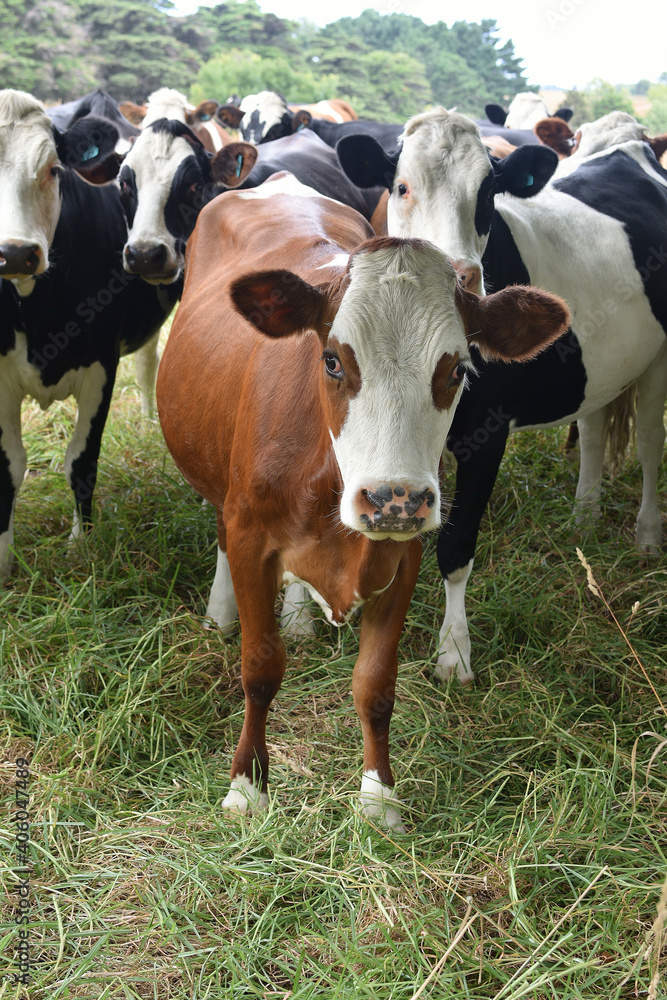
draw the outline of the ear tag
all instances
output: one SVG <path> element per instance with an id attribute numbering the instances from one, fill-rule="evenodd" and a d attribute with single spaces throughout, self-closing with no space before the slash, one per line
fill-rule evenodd
<path id="1" fill-rule="evenodd" d="M 83 153 L 82 158 L 84 162 L 94 158 L 99 155 L 99 147 L 95 146 L 91 146 Z"/>
<path id="2" fill-rule="evenodd" d="M 524 182 L 524 186 L 527 187 L 532 186 L 534 183 L 534 179 L 533 175 L 526 175 Z"/>
<path id="3" fill-rule="evenodd" d="M 296 130 L 297 132 L 305 128 L 305 123 L 303 122 L 300 124 L 299 124 Z"/>
<path id="4" fill-rule="evenodd" d="M 211 117 L 210 115 L 201 114 L 199 117 L 202 122 L 208 121 L 212 118 Z"/>
<path id="5" fill-rule="evenodd" d="M 236 158 L 237 165 L 236 172 L 236 178 L 240 177 L 240 175 L 243 163 L 243 154 L 238 154 Z"/>

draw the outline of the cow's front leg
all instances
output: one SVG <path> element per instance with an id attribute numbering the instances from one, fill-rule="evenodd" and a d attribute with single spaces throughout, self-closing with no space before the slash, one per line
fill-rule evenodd
<path id="1" fill-rule="evenodd" d="M 415 539 L 406 544 L 406 550 L 391 586 L 381 594 L 363 605 L 359 654 L 353 673 L 353 690 L 355 707 L 362 726 L 364 753 L 361 799 L 363 814 L 370 819 L 376 819 L 385 827 L 399 833 L 404 832 L 400 812 L 400 803 L 395 793 L 394 782 L 389 760 L 389 728 L 394 705 L 398 658 L 398 644 L 416 582 L 421 558 L 421 541 Z"/>
<path id="2" fill-rule="evenodd" d="M 142 417 L 149 419 L 153 417 L 156 375 L 159 363 L 159 355 L 158 346 L 160 331 L 158 330 L 153 336 L 134 353 L 134 362 L 135 380 L 140 393 L 140 403 Z"/>
<path id="3" fill-rule="evenodd" d="M 242 813 L 263 808 L 268 804 L 268 752 L 265 736 L 267 715 L 271 704 L 280 687 L 285 669 L 285 649 L 280 637 L 274 611 L 274 604 L 277 593 L 276 567 L 272 559 L 263 559 L 259 551 L 248 545 L 247 535 L 242 546 L 230 545 L 228 551 L 229 563 L 238 605 L 242 638 L 242 683 L 245 696 L 245 714 L 241 736 L 233 759 L 231 771 L 231 788 L 223 802 L 223 808 Z"/>
<path id="4" fill-rule="evenodd" d="M 68 481 L 74 493 L 75 505 L 73 524 L 70 539 L 75 540 L 81 535 L 82 527 L 88 526 L 92 520 L 92 500 L 96 482 L 98 461 L 102 436 L 109 410 L 115 380 L 116 364 L 103 365 L 96 361 L 85 372 L 76 395 L 78 409 L 75 430 L 66 452 L 65 469 Z"/>
<path id="5" fill-rule="evenodd" d="M 26 453 L 22 443 L 21 430 L 21 400 L 8 392 L 0 400 L 0 584 L 10 576 L 14 557 L 12 549 L 14 532 L 14 513 L 16 498 L 25 474 L 26 466 Z"/>

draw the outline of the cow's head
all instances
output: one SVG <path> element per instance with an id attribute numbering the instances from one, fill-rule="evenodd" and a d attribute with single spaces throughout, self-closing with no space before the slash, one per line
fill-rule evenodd
<path id="1" fill-rule="evenodd" d="M 67 131 L 61 132 L 53 126 L 41 103 L 29 94 L 12 90 L 0 91 L 0 277 L 14 279 L 23 293 L 32 289 L 32 277 L 42 274 L 49 267 L 49 251 L 61 210 L 61 182 L 67 171 L 74 170 L 92 183 L 105 183 L 117 174 L 119 158 L 114 149 L 119 135 L 114 125 L 107 120 L 90 116 L 75 122 Z"/>
<path id="2" fill-rule="evenodd" d="M 428 238 L 450 257 L 465 289 L 483 293 L 481 260 L 488 238 L 494 210 L 494 195 L 505 192 L 523 198 L 537 194 L 552 175 L 559 161 L 551 149 L 535 144 L 521 147 L 503 160 L 491 159 L 475 124 L 463 115 L 439 107 L 409 119 L 401 138 L 401 144 L 395 152 L 387 153 L 374 138 L 366 135 L 350 135 L 340 140 L 336 148 L 341 165 L 350 179 L 361 188 L 384 184 L 390 191 L 387 207 L 387 231 L 391 236 Z"/>
<path id="3" fill-rule="evenodd" d="M 531 357 L 566 330 L 569 318 L 565 303 L 548 293 L 518 286 L 481 298 L 462 289 L 450 261 L 427 241 L 376 237 L 359 246 L 335 279 L 315 287 L 288 270 L 250 274 L 232 283 L 231 296 L 236 308 L 263 333 L 276 338 L 314 329 L 323 347 L 318 375 L 322 408 L 343 482 L 339 513 L 343 524 L 374 539 L 404 540 L 441 524 L 439 464 L 458 400 L 473 371 L 469 345 L 474 342 L 486 356 L 517 361 Z"/>
<path id="4" fill-rule="evenodd" d="M 303 127 L 309 125 L 312 118 L 309 112 L 304 109 L 294 112 L 289 109 L 283 96 L 273 91 L 263 91 L 256 94 L 246 96 L 241 103 L 240 108 L 231 110 L 226 105 L 218 111 L 219 118 L 225 124 L 231 124 L 235 120 L 244 140 L 256 145 L 289 135 Z"/>
<path id="5" fill-rule="evenodd" d="M 125 158 L 119 176 L 121 199 L 127 218 L 129 231 L 123 254 L 123 264 L 126 271 L 141 276 L 150 283 L 167 284 L 177 280 L 183 268 L 185 245 L 194 228 L 199 211 L 220 191 L 240 185 L 254 165 L 257 155 L 255 147 L 245 143 L 230 143 L 214 155 L 206 151 L 202 143 L 185 123 L 176 119 L 161 118 L 146 126 Z"/>

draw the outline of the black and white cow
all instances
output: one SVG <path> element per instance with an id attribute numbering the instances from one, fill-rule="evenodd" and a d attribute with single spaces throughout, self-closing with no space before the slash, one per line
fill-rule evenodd
<path id="1" fill-rule="evenodd" d="M 308 129 L 257 147 L 244 142 L 232 143 L 213 156 L 206 151 L 185 124 L 178 105 L 157 107 L 124 161 L 120 173 L 121 198 L 127 214 L 129 229 L 124 255 L 125 269 L 154 283 L 167 283 L 179 280 L 183 270 L 185 246 L 193 230 L 199 211 L 214 197 L 225 189 L 255 187 L 276 172 L 287 170 L 295 175 L 298 180 L 326 196 L 345 203 L 370 219 L 384 188 L 362 190 L 352 184 L 340 167 L 335 151 Z M 168 112 L 168 116 L 154 118 L 160 112 Z"/>
<path id="2" fill-rule="evenodd" d="M 661 518 L 657 500 L 657 479 L 664 439 L 663 415 L 667 386 L 667 177 L 637 128 L 636 137 L 616 136 L 602 125 L 584 130 L 578 152 L 560 163 L 552 181 L 532 198 L 521 198 L 498 177 L 472 121 L 436 108 L 411 120 L 406 126 L 400 158 L 392 162 L 380 148 L 348 139 L 338 154 L 354 183 L 377 183 L 390 173 L 388 228 L 390 235 L 427 237 L 460 263 L 463 274 L 483 268 L 485 286 L 493 292 L 512 284 L 533 284 L 562 296 L 571 307 L 571 332 L 532 361 L 510 367 L 474 359 L 478 372 L 461 399 L 447 444 L 457 461 L 456 491 L 448 523 L 438 538 L 438 562 L 445 581 L 447 608 L 441 633 L 437 674 L 444 679 L 456 672 L 463 682 L 472 680 L 469 636 L 465 612 L 465 589 L 472 567 L 479 527 L 511 430 L 556 426 L 578 419 L 581 437 L 581 463 L 576 505 L 580 518 L 598 515 L 608 407 L 631 382 L 638 381 L 637 428 L 639 458 L 643 469 L 643 495 L 636 526 L 636 541 L 641 550 L 655 551 L 661 543 Z M 546 154 L 544 147 L 521 147 L 499 166 L 512 172 L 514 159 L 532 149 Z"/>
<path id="3" fill-rule="evenodd" d="M 120 258 L 127 228 L 118 190 L 114 185 L 95 186 L 81 177 L 100 183 L 113 177 L 119 167 L 115 147 L 119 135 L 112 124 L 102 119 L 84 117 L 63 134 L 54 127 L 42 104 L 29 94 L 0 90 L 0 578 L 5 579 L 11 570 L 15 500 L 26 470 L 26 454 L 21 437 L 21 403 L 30 395 L 45 409 L 55 400 L 74 395 L 79 406 L 76 427 L 65 457 L 66 474 L 75 497 L 74 538 L 90 520 L 100 446 L 120 355 L 136 350 L 159 328 L 173 306 L 172 297 L 124 274 Z"/>
<path id="4" fill-rule="evenodd" d="M 515 95 L 507 110 L 494 103 L 487 103 L 484 108 L 488 121 L 494 125 L 509 129 L 532 130 L 537 122 L 551 115 L 543 98 L 533 92 L 525 92 Z M 564 107 L 554 111 L 552 117 L 557 117 L 568 123 L 573 115 L 572 109 Z"/>
<path id="5" fill-rule="evenodd" d="M 223 190 L 240 185 L 254 164 L 257 156 L 256 147 L 246 143 L 230 143 L 214 154 L 208 152 L 186 122 L 188 109 L 184 96 L 173 90 L 163 89 L 150 96 L 143 129 L 124 160 L 119 174 L 120 194 L 128 224 L 127 238 L 123 251 L 123 265 L 126 271 L 154 284 L 176 284 L 174 294 L 177 298 L 181 293 L 185 246 L 203 206 Z"/>
<path id="6" fill-rule="evenodd" d="M 60 105 L 56 105 L 46 108 L 46 112 L 56 128 L 62 133 L 72 126 L 74 122 L 88 116 L 101 117 L 111 121 L 117 129 L 119 134 L 119 140 L 116 147 L 118 152 L 125 153 L 129 148 L 132 140 L 141 133 L 139 128 L 129 122 L 123 115 L 117 102 L 106 92 L 98 88 L 94 91 L 78 99 Z"/>

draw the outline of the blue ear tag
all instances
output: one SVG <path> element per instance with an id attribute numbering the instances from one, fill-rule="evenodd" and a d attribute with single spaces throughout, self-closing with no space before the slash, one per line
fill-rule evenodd
<path id="1" fill-rule="evenodd" d="M 89 160 L 95 157 L 99 154 L 99 147 L 95 146 L 91 146 L 83 153 L 82 158 L 84 162 Z"/>
<path id="2" fill-rule="evenodd" d="M 243 163 L 243 154 L 238 154 L 236 158 L 237 164 L 236 175 L 237 179 L 240 175 Z"/>
<path id="3" fill-rule="evenodd" d="M 524 181 L 524 186 L 529 187 L 527 186 L 532 186 L 534 183 L 534 179 L 533 175 L 526 175 L 526 177 Z"/>
<path id="4" fill-rule="evenodd" d="M 296 131 L 299 131 L 305 128 L 305 123 L 302 122 L 297 128 Z"/>
<path id="5" fill-rule="evenodd" d="M 211 116 L 203 114 L 199 116 L 200 120 L 200 121 L 204 122 L 210 120 Z"/>

